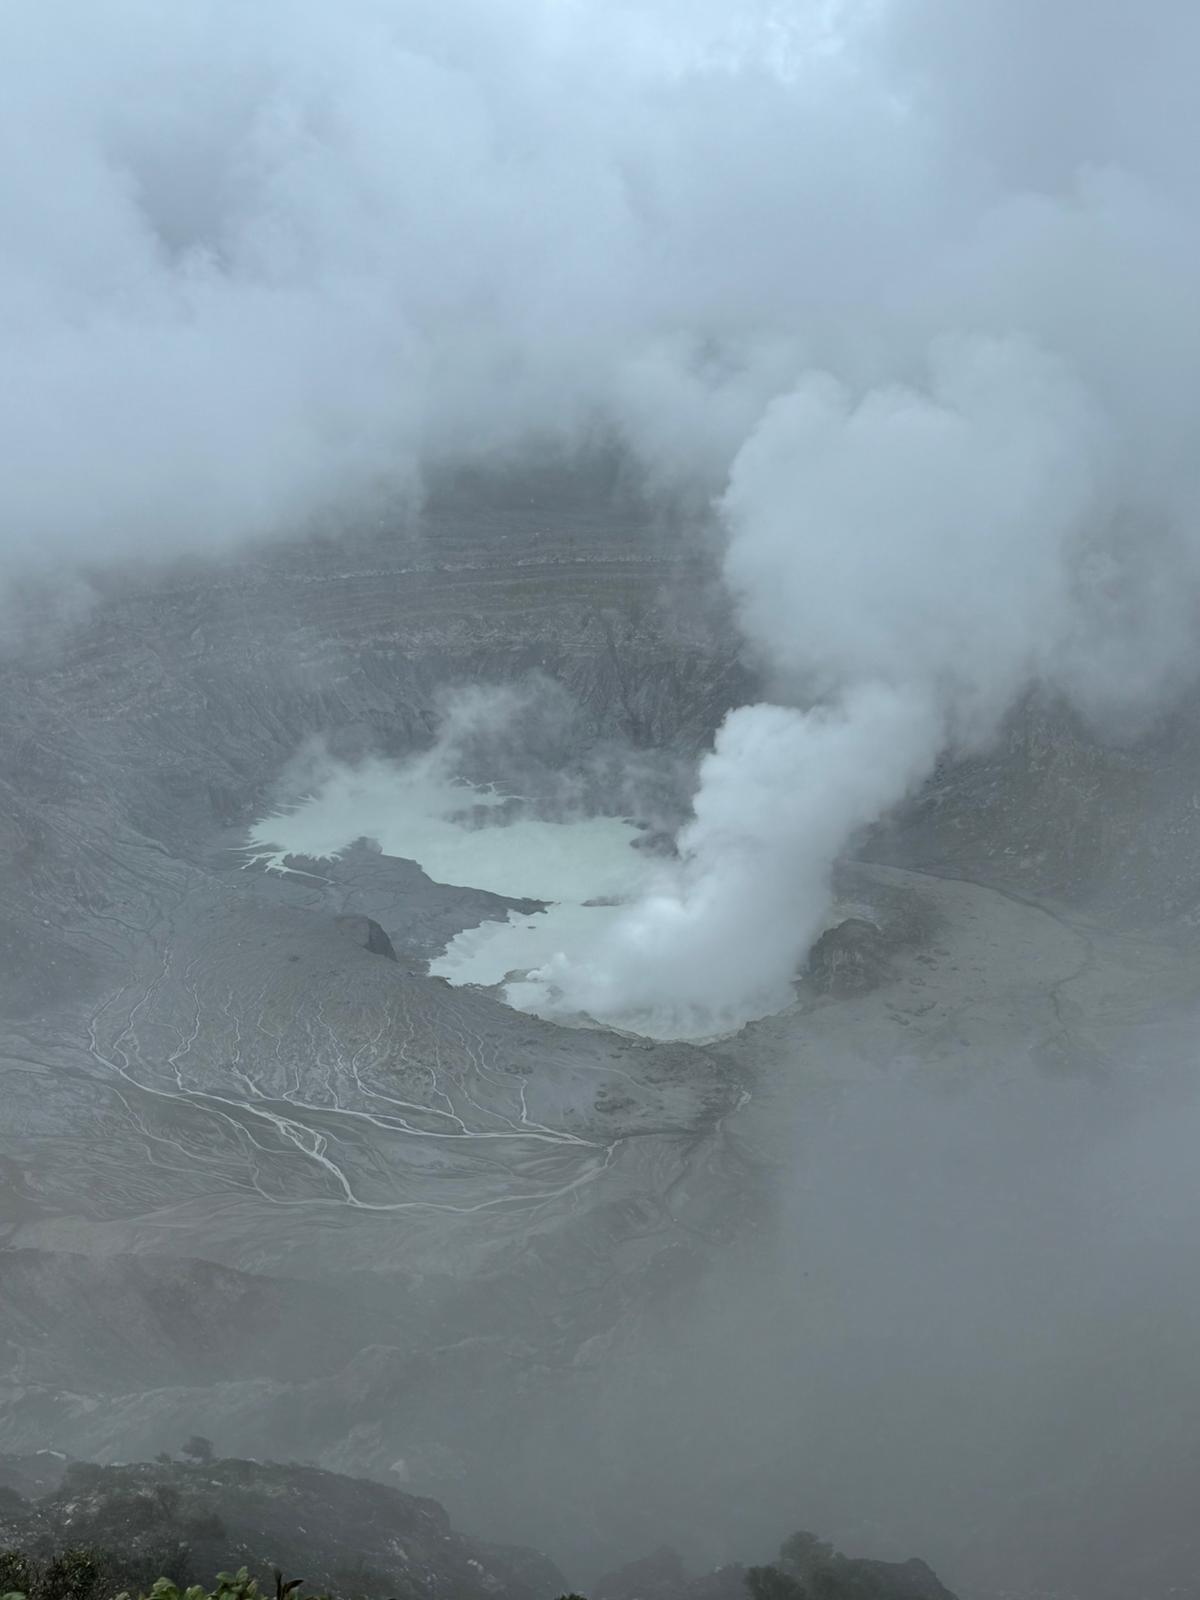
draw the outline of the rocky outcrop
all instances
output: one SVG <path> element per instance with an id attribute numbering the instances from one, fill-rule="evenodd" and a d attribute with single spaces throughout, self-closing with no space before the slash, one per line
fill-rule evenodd
<path id="1" fill-rule="evenodd" d="M 888 980 L 891 975 L 887 937 L 875 923 L 859 917 L 851 917 L 822 933 L 810 953 L 805 975 L 810 986 L 818 993 L 842 998 L 869 992 Z"/>
<path id="2" fill-rule="evenodd" d="M 919 1559 L 893 1562 L 847 1558 L 811 1535 L 797 1534 L 783 1545 L 777 1566 L 748 1568 L 733 1563 L 696 1576 L 689 1575 L 678 1552 L 666 1546 L 603 1577 L 595 1585 L 594 1600 L 956 1600 L 928 1565 Z"/>
<path id="3" fill-rule="evenodd" d="M 352 914 L 335 917 L 335 923 L 338 931 L 368 952 L 395 962 L 397 958 L 391 939 L 378 922 L 364 915 Z"/>
<path id="4" fill-rule="evenodd" d="M 547 1600 L 567 1587 L 556 1567 L 536 1551 L 473 1540 L 455 1531 L 442 1505 L 368 1480 L 348 1478 L 310 1467 L 240 1460 L 165 1462 L 108 1467 L 71 1463 L 58 1488 L 34 1504 L 11 1490 L 0 1490 L 0 1545 L 22 1548 L 41 1560 L 68 1546 L 108 1552 L 116 1571 L 141 1582 L 158 1567 L 175 1581 L 210 1582 L 218 1571 L 243 1566 L 265 1580 L 276 1567 L 304 1580 L 307 1591 L 419 1596 L 427 1600 Z"/>
<path id="5" fill-rule="evenodd" d="M 50 1494 L 60 1486 L 69 1464 L 69 1457 L 62 1451 L 44 1449 L 25 1454 L 0 1454 L 0 1493 L 8 1491 L 8 1504 L 14 1504 L 13 1495 L 18 1500 L 31 1500 Z"/>
<path id="6" fill-rule="evenodd" d="M 211 1458 L 208 1440 L 193 1439 L 184 1452 L 191 1458 L 106 1467 L 53 1456 L 0 1456 L 0 1547 L 42 1564 L 68 1550 L 93 1552 L 111 1583 L 148 1588 L 157 1576 L 208 1585 L 219 1571 L 244 1566 L 262 1581 L 277 1570 L 303 1581 L 306 1591 L 419 1600 L 551 1600 L 569 1587 L 557 1567 L 537 1550 L 473 1539 L 455 1531 L 442 1505 L 372 1480 L 344 1476 L 301 1464 Z M 783 1544 L 775 1567 L 724 1566 L 690 1575 L 680 1554 L 668 1545 L 614 1570 L 588 1587 L 593 1600 L 956 1600 L 920 1559 L 897 1563 L 847 1558 L 811 1534 L 795 1534 Z"/>
<path id="7" fill-rule="evenodd" d="M 911 1558 L 903 1562 L 887 1562 L 857 1559 L 846 1561 L 846 1566 L 858 1580 L 864 1590 L 889 1600 L 954 1600 L 954 1596 L 941 1582 L 930 1566 L 920 1558 Z"/>

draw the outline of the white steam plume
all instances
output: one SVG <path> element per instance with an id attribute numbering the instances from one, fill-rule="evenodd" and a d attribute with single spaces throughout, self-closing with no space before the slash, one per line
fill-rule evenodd
<path id="1" fill-rule="evenodd" d="M 881 807 L 899 801 L 936 753 L 941 732 L 935 710 L 919 696 L 872 684 L 852 692 L 836 709 L 804 712 L 772 704 L 741 708 L 727 718 L 701 768 L 694 818 L 679 835 L 680 866 L 663 870 L 660 886 L 628 910 L 591 960 L 577 965 L 561 957 L 509 990 L 511 1000 L 546 1013 L 582 1011 L 660 1033 L 702 1036 L 734 1027 L 786 1004 L 798 960 L 819 931 L 827 902 L 829 867 L 850 833 L 875 819 Z"/>
<path id="2" fill-rule="evenodd" d="M 681 1031 L 716 1031 L 777 1008 L 827 909 L 832 863 L 853 837 L 925 776 L 948 741 L 962 747 L 985 741 L 1018 692 L 1036 678 L 1050 679 L 1096 625 L 1084 574 L 1090 549 L 1103 528 L 1106 433 L 1086 396 L 1057 365 L 1020 341 L 947 341 L 935 351 L 927 393 L 896 386 L 872 391 L 857 403 L 829 376 L 813 375 L 772 404 L 737 458 L 723 505 L 730 536 L 725 570 L 745 627 L 779 686 L 813 711 L 767 705 L 743 708 L 729 716 L 701 770 L 694 818 L 679 836 L 680 865 L 669 880 L 627 913 L 592 961 L 579 968 L 561 960 L 537 975 L 566 1008 L 613 1015 L 676 1014 Z"/>
<path id="3" fill-rule="evenodd" d="M 667 1003 L 748 1014 L 809 937 L 831 858 L 853 832 L 922 776 L 937 745 L 980 741 L 1027 684 L 1049 682 L 1096 719 L 1139 710 L 1194 670 L 1200 565 L 1200 458 L 1195 450 L 1200 260 L 1200 102 L 1192 82 L 1200 15 L 1190 0 L 1162 0 L 1149 20 L 1125 0 L 849 0 L 780 6 L 776 0 L 462 0 L 431 6 L 404 0 L 205 0 L 183 7 L 160 0 L 14 0 L 0 15 L 0 572 L 226 545 L 398 491 L 430 461 L 614 429 L 662 481 L 725 490 L 729 582 L 781 708 L 741 711 L 709 760 L 681 868 L 586 971 L 555 972 L 570 997 L 653 987 Z M 736 959 L 689 933 L 703 913 L 725 922 Z M 875 751 L 851 785 L 833 778 L 855 745 Z M 744 930 L 755 899 L 768 908 L 754 964 Z M 796 838 L 788 834 L 780 775 L 793 774 Z"/>

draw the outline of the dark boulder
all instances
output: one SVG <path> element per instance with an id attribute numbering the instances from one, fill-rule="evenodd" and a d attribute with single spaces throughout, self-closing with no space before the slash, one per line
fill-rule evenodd
<path id="1" fill-rule="evenodd" d="M 335 920 L 337 928 L 355 943 L 370 953 L 382 956 L 393 961 L 397 960 L 396 952 L 388 935 L 378 922 L 362 914 L 339 915 Z"/>
<path id="2" fill-rule="evenodd" d="M 819 994 L 843 998 L 866 993 L 888 981 L 892 976 L 887 937 L 876 924 L 863 918 L 851 917 L 822 933 L 810 953 L 804 976 L 809 986 Z"/>
<path id="3" fill-rule="evenodd" d="M 891 1562 L 847 1557 L 810 1532 L 798 1532 L 782 1543 L 776 1565 L 749 1568 L 745 1574 L 749 1600 L 955 1600 L 955 1596 L 940 1581 L 928 1565 L 919 1559 Z"/>
<path id="4" fill-rule="evenodd" d="M 953 1593 L 943 1585 L 929 1565 L 918 1557 L 901 1562 L 888 1562 L 858 1559 L 849 1564 L 874 1592 L 891 1600 L 955 1600 Z"/>

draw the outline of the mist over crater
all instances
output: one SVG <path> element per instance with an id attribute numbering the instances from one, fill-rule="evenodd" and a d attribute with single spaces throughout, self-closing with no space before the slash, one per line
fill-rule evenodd
<path id="1" fill-rule="evenodd" d="M 563 529 L 513 576 L 514 523 L 486 510 L 429 513 L 462 565 L 438 572 L 391 532 L 166 580 L 101 601 L 57 643 L 54 672 L 16 658 L 5 665 L 8 832 L 5 987 L 5 1335 L 14 1356 L 0 1398 L 13 1447 L 124 1459 L 172 1448 L 201 1419 L 227 1452 L 313 1460 L 432 1493 L 479 1534 L 544 1543 L 547 1507 L 556 1517 L 555 1558 L 584 1573 L 665 1536 L 714 1562 L 769 1543 L 801 1500 L 838 1539 L 892 1556 L 921 1547 L 951 1579 L 987 1586 L 1016 1571 L 1093 1569 L 1025 1511 L 1031 1480 L 1091 1529 L 1118 1516 L 1135 1485 L 1120 1460 L 1084 1493 L 1079 1454 L 1046 1444 L 1046 1408 L 1096 1448 L 1109 1423 L 1083 1372 L 1100 1361 L 1127 1400 L 1130 1452 L 1158 1449 L 1183 1472 L 1177 1405 L 1190 1380 L 1170 1333 L 1195 1314 L 1178 1255 L 1192 1212 L 1186 1132 L 1195 1117 L 1186 1046 L 1196 989 L 1187 923 L 1196 902 L 1186 717 L 1135 747 L 1105 749 L 1059 712 L 1031 703 L 987 755 L 955 765 L 833 871 L 823 921 L 849 931 L 790 968 L 786 1005 L 709 1045 L 654 1040 L 635 1027 L 562 1026 L 508 1004 L 493 978 L 438 972 L 489 934 L 554 919 L 547 901 L 604 921 L 636 902 L 649 873 L 676 871 L 698 761 L 727 711 L 755 695 L 728 623 L 708 610 L 706 587 L 647 526 L 637 551 L 551 496 L 529 522 Z M 253 1336 L 179 1338 L 152 1309 L 167 1292 L 195 1309 L 254 1305 Z M 1128 1295 L 1160 1309 L 1156 1389 L 1133 1403 L 1144 1347 Z M 52 1329 L 125 1323 L 130 1304 L 148 1307 L 137 1351 Z M 383 959 L 341 926 L 355 917 L 379 925 L 396 959 Z M 925 1472 L 896 1489 L 916 1429 L 931 1443 Z M 1149 827 L 1178 839 L 1168 872 L 1141 848 Z M 621 904 L 585 907 L 568 897 L 603 885 Z M 1156 1543 L 1176 1550 L 1169 1500 L 1161 1502 Z M 1015 1301 L 999 1261 L 1034 1278 Z M 952 1417 L 940 1410 L 949 1368 L 961 1399 Z M 546 837 L 590 840 L 556 858 Z"/>
<path id="2" fill-rule="evenodd" d="M 203 1433 L 270 1493 L 276 1461 L 303 1462 L 437 1498 L 476 1540 L 544 1547 L 574 1587 L 670 1543 L 697 1565 L 754 1559 L 801 1526 L 887 1560 L 923 1555 L 964 1598 L 1179 1596 L 1194 1582 L 1200 1195 L 1194 1037 L 1200 990 L 1200 480 L 1195 469 L 1197 12 L 1173 0 L 1147 20 L 1116 0 L 735 4 L 203 0 L 192 6 L 13 3 L 0 15 L 0 341 L 7 379 L 0 403 L 0 1432 L 9 1451 L 135 1464 Z"/>

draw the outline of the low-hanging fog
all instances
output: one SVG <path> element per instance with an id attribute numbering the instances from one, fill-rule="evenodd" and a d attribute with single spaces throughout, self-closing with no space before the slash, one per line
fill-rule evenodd
<path id="1" fill-rule="evenodd" d="M 522 989 L 540 1018 L 659 1019 L 668 1038 L 741 1037 L 739 1061 L 794 1068 L 780 1034 L 752 1031 L 792 1001 L 796 975 L 828 920 L 838 863 L 947 763 L 983 756 L 1031 695 L 1106 748 L 1136 740 L 1182 703 L 1200 667 L 1200 460 L 1196 448 L 1200 257 L 1200 9 L 1181 0 L 731 0 L 111 0 L 14 0 L 0 15 L 0 658 L 24 649 L 22 605 L 32 586 L 84 616 L 93 587 L 187 562 L 231 562 L 302 536 L 392 524 L 456 469 L 615 454 L 641 501 L 694 526 L 763 697 L 729 710 L 697 763 L 686 815 L 663 805 L 674 840 L 593 944 L 528 972 Z M 938 1078 L 883 1007 L 793 1065 L 805 1086 L 795 1101 L 762 1092 L 739 1139 L 776 1174 L 763 1237 L 715 1269 L 689 1314 L 580 1401 L 532 1418 L 492 1499 L 464 1489 L 463 1511 L 492 1536 L 537 1540 L 539 1518 L 563 1516 L 563 1558 L 602 1567 L 619 1528 L 632 1553 L 674 1536 L 708 1560 L 761 1555 L 796 1522 L 887 1555 L 930 1554 L 964 1587 L 1096 1585 L 1129 1542 L 1183 1549 L 1193 1489 L 1196 1185 L 1191 1002 L 1097 1024 L 1096 1058 L 1046 1061 L 1026 1028 L 1026 992 L 996 955 L 996 1000 L 950 1005 L 937 1047 L 986 1064 L 962 1082 Z M 488 777 L 518 796 L 524 772 L 564 814 L 623 809 L 679 784 L 683 758 L 614 755 L 572 780 L 551 769 L 573 711 L 550 698 L 506 722 L 490 692 L 453 701 L 455 739 L 504 724 Z M 280 781 L 292 801 L 344 769 L 315 742 Z M 444 729 L 435 777 L 454 783 Z"/>
<path id="2" fill-rule="evenodd" d="M 810 1409 L 842 1476 L 838 1498 L 848 1504 L 855 1474 L 871 1481 L 881 1523 L 906 1502 L 929 1527 L 955 1527 L 947 1541 L 988 1547 L 994 1568 L 1054 1582 L 1056 1571 L 1099 1587 L 1106 1559 L 1115 1568 L 1177 1541 L 1195 1481 L 1188 1463 L 1190 1360 L 1184 1351 L 1197 1315 L 1195 1278 L 1175 1270 L 1196 1212 L 1182 1151 L 1196 1129 L 1196 1102 L 1188 1088 L 1145 1102 L 1115 1094 L 1099 1110 L 1079 1088 L 1006 1084 L 947 1107 L 881 1098 L 852 1107 L 847 1120 L 854 1156 L 846 1165 L 836 1126 L 814 1158 L 811 1186 L 796 1204 L 797 1253 L 834 1301 L 821 1393 Z"/>
<path id="3" fill-rule="evenodd" d="M 668 1327 L 653 1375 L 613 1365 L 598 1412 L 556 1418 L 516 1443 L 497 1527 L 525 1500 L 566 1507 L 564 1523 L 586 1526 L 575 1497 L 592 1501 L 594 1528 L 622 1527 L 626 1547 L 650 1549 L 666 1537 L 699 1560 L 726 1561 L 772 1545 L 779 1527 L 812 1523 L 847 1549 L 869 1549 L 897 1558 L 925 1549 L 945 1581 L 962 1592 L 1118 1594 L 1136 1583 L 1148 1594 L 1195 1559 L 1194 1347 L 1200 1300 L 1188 1242 L 1200 1218 L 1190 1155 L 1200 1124 L 1192 1072 L 1193 1015 L 1168 1019 L 1154 1033 L 1152 1061 L 1121 1056 L 1136 1082 L 1052 1079 L 1024 1070 L 1018 1047 L 988 1082 L 922 1083 L 914 1063 L 895 1058 L 887 1069 L 843 1062 L 805 1096 L 798 1114 L 770 1096 L 771 1140 L 792 1166 L 778 1193 L 779 1231 L 721 1265 L 688 1315 Z M 553 1488 L 544 1488 L 547 1459 L 556 1464 Z"/>

